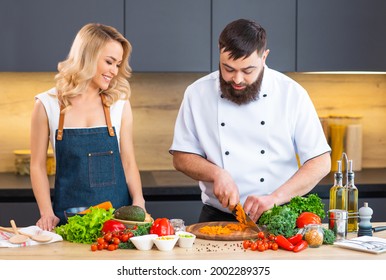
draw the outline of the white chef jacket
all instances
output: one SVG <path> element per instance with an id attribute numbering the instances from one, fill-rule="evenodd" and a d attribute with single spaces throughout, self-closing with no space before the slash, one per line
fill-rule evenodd
<path id="1" fill-rule="evenodd" d="M 229 172 L 239 189 L 241 203 L 243 204 L 249 195 L 265 195 L 270 194 L 290 178 L 298 169 L 296 154 L 298 154 L 301 164 L 308 160 L 331 150 L 324 135 L 317 113 L 305 89 L 287 76 L 265 66 L 264 74 L 261 89 L 257 100 L 244 105 L 239 105 L 221 97 L 221 92 L 219 84 L 219 71 L 214 72 L 196 81 L 187 88 L 176 121 L 173 142 L 169 152 L 178 151 L 197 154 Z M 201 198 L 204 203 L 226 212 L 230 212 L 223 208 L 213 193 L 213 183 L 200 181 L 199 185 L 202 192 Z"/>

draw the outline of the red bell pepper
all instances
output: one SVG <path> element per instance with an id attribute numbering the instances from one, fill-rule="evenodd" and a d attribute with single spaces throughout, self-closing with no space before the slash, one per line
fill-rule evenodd
<path id="1" fill-rule="evenodd" d="M 153 234 L 157 234 L 158 236 L 173 235 L 175 232 L 173 227 L 169 219 L 165 218 L 157 218 L 154 222 L 150 229 L 150 233 Z"/>
<path id="2" fill-rule="evenodd" d="M 114 220 L 106 220 L 108 221 L 104 222 L 101 232 L 104 234 L 110 232 L 122 231 L 126 229 L 126 226 L 122 223 L 118 221 Z"/>

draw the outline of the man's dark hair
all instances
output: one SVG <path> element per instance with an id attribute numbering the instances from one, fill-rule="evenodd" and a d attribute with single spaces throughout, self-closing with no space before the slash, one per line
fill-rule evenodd
<path id="1" fill-rule="evenodd" d="M 267 43 L 266 38 L 266 31 L 260 25 L 253 21 L 245 19 L 238 19 L 228 24 L 221 33 L 219 39 L 219 47 L 220 51 L 230 52 L 230 58 L 237 59 L 250 56 L 253 52 L 258 51 L 259 56 L 265 51 Z"/>

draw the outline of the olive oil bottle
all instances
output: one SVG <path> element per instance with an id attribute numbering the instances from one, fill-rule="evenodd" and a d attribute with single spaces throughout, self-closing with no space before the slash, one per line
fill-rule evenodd
<path id="1" fill-rule="evenodd" d="M 347 190 L 347 198 L 348 224 L 348 232 L 354 232 L 358 231 L 358 190 L 354 183 L 353 161 L 349 159 L 349 164 L 348 168 L 347 179 L 348 181 L 346 186 L 345 186 Z"/>
<path id="2" fill-rule="evenodd" d="M 342 160 L 338 160 L 337 162 L 338 168 L 336 172 L 334 174 L 334 184 L 330 189 L 330 199 L 329 208 L 330 210 L 335 209 L 347 210 L 347 190 L 343 185 Z"/>

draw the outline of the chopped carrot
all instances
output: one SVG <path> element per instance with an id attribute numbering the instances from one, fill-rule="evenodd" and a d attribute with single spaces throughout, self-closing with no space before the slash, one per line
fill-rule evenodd
<path id="1" fill-rule="evenodd" d="M 227 235 L 231 234 L 236 231 L 241 231 L 245 230 L 246 226 L 242 224 L 241 224 L 230 223 L 224 226 L 205 226 L 200 228 L 199 231 L 202 233 L 212 235 Z"/>
<path id="2" fill-rule="evenodd" d="M 91 207 L 97 208 L 101 208 L 107 210 L 108 210 L 113 207 L 112 203 L 110 201 L 107 201 L 103 202 L 94 206 Z M 90 212 L 90 208 L 87 209 L 80 212 L 78 213 L 81 214 L 85 214 Z"/>

